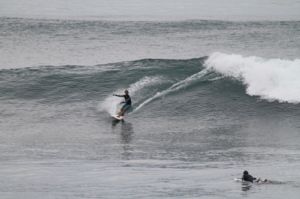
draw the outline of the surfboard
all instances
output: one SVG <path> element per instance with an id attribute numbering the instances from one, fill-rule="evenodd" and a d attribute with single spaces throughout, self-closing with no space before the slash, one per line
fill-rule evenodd
<path id="1" fill-rule="evenodd" d="M 120 120 L 124 120 L 124 116 L 113 115 L 112 117 L 117 120 L 122 121 Z"/>
<path id="2" fill-rule="evenodd" d="M 234 178 L 234 181 L 238 182 L 242 182 L 244 181 L 240 178 Z"/>
<path id="3" fill-rule="evenodd" d="M 263 180 L 257 180 L 259 181 L 255 180 L 254 179 L 253 183 L 246 181 L 244 181 L 240 178 L 235 178 L 234 181 L 243 183 L 244 184 L 248 184 L 246 183 L 251 184 L 272 184 L 277 181 Z"/>

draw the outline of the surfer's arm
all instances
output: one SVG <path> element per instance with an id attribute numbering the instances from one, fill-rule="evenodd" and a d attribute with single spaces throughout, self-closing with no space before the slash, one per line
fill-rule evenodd
<path id="1" fill-rule="evenodd" d="M 124 97 L 124 95 L 113 94 L 113 96 L 122 97 Z"/>
<path id="2" fill-rule="evenodd" d="M 251 176 L 251 182 L 258 182 L 260 180 L 255 177 Z"/>

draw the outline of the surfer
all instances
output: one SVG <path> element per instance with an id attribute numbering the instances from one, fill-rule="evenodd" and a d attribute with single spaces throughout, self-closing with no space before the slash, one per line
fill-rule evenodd
<path id="1" fill-rule="evenodd" d="M 125 100 L 122 102 L 120 103 L 124 103 L 124 104 L 121 108 L 118 114 L 118 116 L 124 116 L 124 114 L 131 106 L 131 98 L 129 94 L 129 92 L 130 91 L 126 90 L 124 91 L 124 95 L 121 95 L 113 94 L 113 96 L 122 97 L 124 97 Z"/>
<path id="2" fill-rule="evenodd" d="M 263 180 L 262 180 L 259 178 L 253 177 L 253 176 L 249 174 L 247 170 L 246 169 L 243 173 L 242 180 L 245 181 L 253 183 L 254 182 L 261 183 L 265 183 L 269 181 L 267 179 Z"/>

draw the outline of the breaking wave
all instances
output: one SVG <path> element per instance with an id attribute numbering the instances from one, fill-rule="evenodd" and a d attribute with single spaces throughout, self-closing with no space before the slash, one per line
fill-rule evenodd
<path id="1" fill-rule="evenodd" d="M 245 57 L 241 55 L 231 54 L 232 55 L 221 53 L 214 53 L 206 60 L 205 65 L 208 69 L 212 69 L 225 76 L 234 78 L 242 82 L 246 87 L 246 94 L 253 96 L 259 96 L 260 98 L 272 101 L 276 100 L 280 102 L 299 103 L 300 101 L 300 59 L 291 60 L 277 59 L 266 59 L 253 56 L 249 57 Z"/>
<path id="2" fill-rule="evenodd" d="M 234 54 L 214 53 L 207 57 L 183 60 L 163 59 L 146 59 L 127 62 L 122 62 L 93 66 L 44 66 L 40 67 L 0 70 L 0 100 L 33 100 L 44 103 L 82 103 L 91 102 L 97 105 L 97 111 L 110 113 L 111 115 L 115 113 L 122 98 L 112 97 L 113 93 L 123 93 L 124 89 L 128 89 L 133 100 L 133 112 L 138 112 L 145 108 L 153 109 L 157 101 L 164 101 L 168 107 L 176 106 L 183 107 L 190 106 L 191 110 L 195 110 L 204 100 L 215 105 L 214 101 L 220 103 L 237 103 L 229 97 L 233 96 L 244 104 L 249 103 L 248 99 L 254 98 L 251 102 L 256 102 L 256 98 L 263 99 L 267 102 L 286 102 L 295 104 L 300 102 L 300 60 L 267 59 L 253 56 L 249 57 Z M 161 104 L 155 107 L 160 110 Z"/>

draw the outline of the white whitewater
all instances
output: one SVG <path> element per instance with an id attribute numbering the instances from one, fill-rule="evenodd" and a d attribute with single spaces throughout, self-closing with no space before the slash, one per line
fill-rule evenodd
<path id="1" fill-rule="evenodd" d="M 213 53 L 204 64 L 208 69 L 212 69 L 226 76 L 241 80 L 246 86 L 246 90 L 247 94 L 271 101 L 287 102 L 292 103 L 300 103 L 300 59 L 291 60 L 277 59 L 266 59 L 254 56 L 246 57 L 236 54 Z"/>

